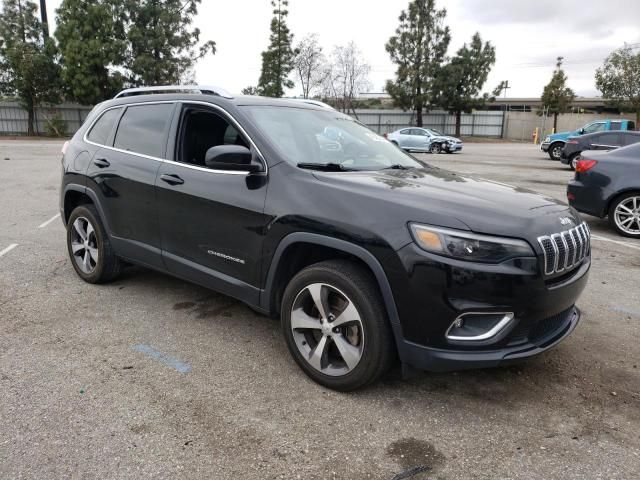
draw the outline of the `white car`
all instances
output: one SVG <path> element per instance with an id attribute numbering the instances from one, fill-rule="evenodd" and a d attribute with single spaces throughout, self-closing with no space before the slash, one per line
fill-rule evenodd
<path id="1" fill-rule="evenodd" d="M 463 147 L 462 141 L 458 138 L 447 136 L 433 129 L 414 127 L 407 127 L 385 135 L 387 139 L 404 150 L 411 151 L 437 153 L 452 153 L 461 151 Z"/>

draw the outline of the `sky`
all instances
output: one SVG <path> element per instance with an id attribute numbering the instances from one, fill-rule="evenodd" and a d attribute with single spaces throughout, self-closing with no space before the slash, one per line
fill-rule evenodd
<path id="1" fill-rule="evenodd" d="M 550 78 L 558 55 L 563 57 L 569 86 L 580 96 L 599 96 L 594 81 L 594 71 L 611 51 L 624 45 L 640 43 L 640 0 L 436 0 L 438 8 L 446 7 L 447 12 L 446 23 L 453 33 L 448 55 L 452 55 L 478 31 L 484 41 L 489 41 L 496 47 L 496 63 L 483 90 L 489 92 L 504 79 L 509 81 L 508 97 L 539 97 Z M 393 78 L 395 69 L 385 50 L 386 43 L 397 27 L 399 13 L 408 6 L 408 0 L 290 0 L 288 24 L 294 36 L 294 43 L 308 34 L 317 33 L 325 53 L 330 53 L 334 46 L 354 41 L 371 67 L 371 91 L 380 93 L 387 79 Z M 218 53 L 200 61 L 195 70 L 197 81 L 202 84 L 217 85 L 236 93 L 246 86 L 257 84 L 261 63 L 260 53 L 268 46 L 271 9 L 270 0 L 237 0 L 229 1 L 203 0 L 195 24 L 201 31 L 201 40 L 215 40 Z M 55 10 L 62 0 L 47 0 L 51 28 L 55 28 Z M 289 94 L 296 95 L 302 93 L 295 87 Z"/>

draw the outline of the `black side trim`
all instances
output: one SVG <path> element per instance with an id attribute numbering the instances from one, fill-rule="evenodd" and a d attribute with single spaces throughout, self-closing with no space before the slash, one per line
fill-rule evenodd
<path id="1" fill-rule="evenodd" d="M 228 275 L 206 267 L 191 261 L 164 251 L 162 251 L 162 258 L 166 267 L 166 271 L 170 274 L 237 299 L 252 306 L 258 306 L 260 299 L 260 289 Z"/>
<path id="2" fill-rule="evenodd" d="M 260 309 L 266 312 L 273 311 L 272 298 L 273 288 L 276 272 L 282 256 L 288 247 L 297 243 L 315 244 L 340 250 L 355 256 L 364 262 L 373 272 L 379 285 L 393 331 L 400 358 L 404 363 L 405 357 L 404 346 L 405 342 L 392 290 L 386 275 L 380 263 L 375 256 L 362 247 L 346 241 L 313 233 L 297 232 L 288 235 L 281 240 L 272 259 L 268 272 L 265 287 L 260 294 Z"/>
<path id="3" fill-rule="evenodd" d="M 64 200 L 68 191 L 76 191 L 85 194 L 90 197 L 92 201 L 96 207 L 100 215 L 103 224 L 107 232 L 110 237 L 112 236 L 111 231 L 107 218 L 103 209 L 98 199 L 98 196 L 90 189 L 84 186 L 76 184 L 71 183 L 66 185 L 62 197 Z M 61 207 L 61 212 L 64 213 L 64 204 Z M 63 222 L 64 220 L 64 214 L 63 216 Z"/>

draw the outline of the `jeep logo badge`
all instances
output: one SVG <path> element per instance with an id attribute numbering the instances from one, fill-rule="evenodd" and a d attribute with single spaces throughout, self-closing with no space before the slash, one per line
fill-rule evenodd
<path id="1" fill-rule="evenodd" d="M 571 225 L 573 222 L 573 220 L 569 217 L 561 217 L 559 218 L 561 225 Z"/>

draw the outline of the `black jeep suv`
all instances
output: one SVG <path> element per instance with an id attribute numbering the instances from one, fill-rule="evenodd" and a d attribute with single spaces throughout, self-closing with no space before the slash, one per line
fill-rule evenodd
<path id="1" fill-rule="evenodd" d="M 97 106 L 64 150 L 60 209 L 67 228 L 68 252 L 79 277 L 94 284 L 115 279 L 126 261 L 155 269 L 227 294 L 268 315 L 279 315 L 288 348 L 299 366 L 318 383 L 339 390 L 354 390 L 379 378 L 398 356 L 403 365 L 432 371 L 495 366 L 531 357 L 557 344 L 571 333 L 581 317 L 574 303 L 586 285 L 590 263 L 590 231 L 575 210 L 557 201 L 522 189 L 449 172 L 418 161 L 346 115 L 319 104 L 245 96 L 234 98 L 219 89 L 200 87 L 161 87 L 126 91 Z"/>

